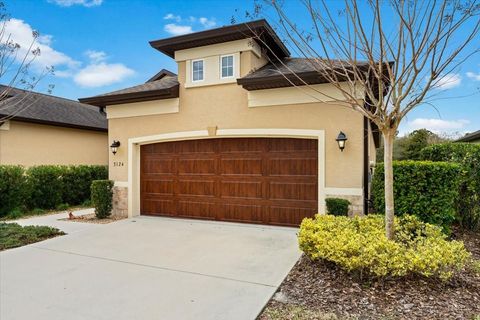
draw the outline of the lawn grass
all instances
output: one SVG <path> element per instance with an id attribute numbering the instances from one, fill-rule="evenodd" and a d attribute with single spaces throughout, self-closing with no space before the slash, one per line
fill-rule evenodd
<path id="1" fill-rule="evenodd" d="M 21 226 L 15 223 L 6 223 L 0 222 L 0 251 L 12 248 L 18 247 L 37 242 L 60 235 L 64 235 L 65 233 L 55 228 L 50 227 L 46 226 Z"/>

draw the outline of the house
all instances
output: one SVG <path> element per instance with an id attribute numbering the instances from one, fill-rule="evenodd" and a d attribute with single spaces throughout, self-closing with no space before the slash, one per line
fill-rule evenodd
<path id="1" fill-rule="evenodd" d="M 351 211 L 357 214 L 364 212 L 368 196 L 369 164 L 375 161 L 375 151 L 379 137 L 374 127 L 359 113 L 346 106 L 328 101 L 327 95 L 339 97 L 339 92 L 314 71 L 305 59 L 292 58 L 289 51 L 264 19 L 150 42 L 150 46 L 177 61 L 178 75 L 164 69 L 143 84 L 97 96 L 79 100 L 106 109 L 110 143 L 117 142 L 116 154 L 110 153 L 109 177 L 115 181 L 114 202 L 114 213 L 118 215 L 153 215 L 279 225 L 298 225 L 303 218 L 325 211 L 325 197 L 346 198 L 352 202 Z M 325 93 L 320 103 L 314 89 L 294 87 L 282 73 L 289 75 L 290 70 L 297 71 L 313 88 Z M 340 150 L 337 138 L 343 134 L 348 139 L 344 149 Z M 279 68 L 272 61 L 278 57 L 286 65 Z M 256 41 L 254 34 L 260 34 L 262 41 Z"/>
<path id="2" fill-rule="evenodd" d="M 0 85 L 2 96 L 0 103 L 0 165 L 22 165 L 26 166 L 41 165 L 78 165 L 82 164 L 99 165 L 107 165 L 109 149 L 108 144 L 107 122 L 105 114 L 97 107 L 62 98 Z"/>
<path id="3" fill-rule="evenodd" d="M 461 142 L 476 143 L 480 143 L 480 130 L 467 134 L 461 138 L 455 141 L 457 142 Z"/>

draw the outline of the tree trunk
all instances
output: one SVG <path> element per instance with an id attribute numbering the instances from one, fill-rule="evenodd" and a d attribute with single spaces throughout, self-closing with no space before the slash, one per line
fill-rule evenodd
<path id="1" fill-rule="evenodd" d="M 395 135 L 395 130 L 391 130 L 391 131 L 383 133 L 384 141 L 384 178 L 385 200 L 385 218 L 386 234 L 387 238 L 392 240 L 394 236 L 394 206 L 393 177 L 393 143 Z"/>

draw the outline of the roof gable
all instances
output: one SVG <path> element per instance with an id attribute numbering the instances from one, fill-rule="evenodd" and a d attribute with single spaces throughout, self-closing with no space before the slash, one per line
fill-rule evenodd
<path id="1" fill-rule="evenodd" d="M 174 77 L 167 74 L 161 75 L 162 71 L 143 84 L 91 97 L 83 98 L 78 99 L 81 102 L 102 107 L 107 105 L 111 105 L 135 102 L 147 101 L 160 99 L 179 98 L 179 84 L 176 74 Z M 158 77 L 158 80 L 152 80 Z"/>
<path id="2" fill-rule="evenodd" d="M 175 51 L 204 46 L 248 38 L 255 38 L 259 37 L 264 43 L 258 43 L 262 47 L 268 46 L 270 50 L 266 50 L 266 54 L 281 58 L 290 56 L 290 52 L 266 20 L 260 20 L 222 27 L 164 39 L 150 41 L 151 46 L 170 57 L 174 58 Z"/>

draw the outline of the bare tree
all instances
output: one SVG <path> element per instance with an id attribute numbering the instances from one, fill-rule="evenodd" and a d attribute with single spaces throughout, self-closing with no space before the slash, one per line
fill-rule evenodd
<path id="1" fill-rule="evenodd" d="M 472 55 L 479 52 L 480 6 L 478 0 L 347 0 L 332 2 L 325 0 L 299 0 L 298 10 L 302 7 L 308 18 L 309 29 L 301 29 L 276 0 L 265 0 L 273 8 L 278 20 L 276 28 L 298 55 L 307 59 L 310 66 L 341 93 L 341 98 L 327 95 L 328 99 L 357 111 L 377 125 L 384 139 L 385 193 L 385 213 L 386 235 L 391 240 L 394 235 L 394 204 L 392 156 L 394 139 L 400 123 L 410 111 L 421 105 L 432 104 L 443 87 L 456 80 L 458 68 Z M 311 95 L 320 101 L 318 97 L 326 94 L 309 85 L 282 60 L 274 57 L 270 62 L 282 69 L 286 79 L 299 88 L 306 86 L 320 94 Z M 262 5 L 256 2 L 254 13 L 246 15 L 256 17 L 262 13 Z M 366 99 L 357 99 L 359 91 Z M 342 9 L 332 9 L 341 3 Z M 257 35 L 257 40 L 261 41 L 262 37 Z"/>
<path id="2" fill-rule="evenodd" d="M 39 35 L 37 31 L 32 31 L 32 40 L 26 47 L 22 47 L 12 36 L 8 31 L 8 25 L 11 18 L 6 9 L 4 2 L 0 0 L 0 85 L 0 103 L 10 97 L 12 92 L 16 88 L 27 90 L 32 90 L 46 76 L 53 73 L 53 67 L 48 66 L 43 69 L 32 71 L 32 65 L 37 57 L 41 54 L 40 48 L 36 46 Z M 21 99 L 17 99 L 13 102 L 8 104 L 0 105 L 0 124 L 5 121 L 14 117 L 35 103 L 35 99 L 29 99 L 30 95 L 28 91 Z M 2 116 L 2 109 L 7 107 L 11 111 L 13 106 L 15 111 Z M 51 93 L 53 86 L 49 84 L 47 92 Z"/>

